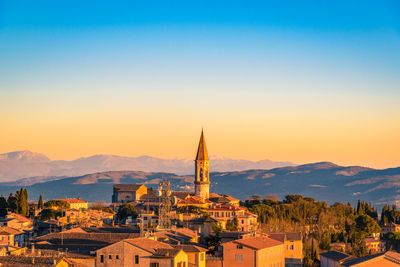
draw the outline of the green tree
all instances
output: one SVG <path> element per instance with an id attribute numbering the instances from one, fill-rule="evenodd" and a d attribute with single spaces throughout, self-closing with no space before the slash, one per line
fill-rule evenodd
<path id="1" fill-rule="evenodd" d="M 125 219 L 129 216 L 133 216 L 131 217 L 136 218 L 138 217 L 138 213 L 134 205 L 127 203 L 119 207 L 119 209 L 117 213 L 117 216 L 118 220 L 122 221 L 127 220 Z"/>
<path id="2" fill-rule="evenodd" d="M 38 209 L 44 209 L 44 204 L 43 199 L 41 193 L 39 198 L 38 205 Z"/>
<path id="3" fill-rule="evenodd" d="M 325 250 L 329 250 L 330 248 L 331 240 L 331 236 L 329 232 L 327 231 L 326 231 L 322 234 L 320 243 L 319 245 L 320 249 Z"/>
<path id="4" fill-rule="evenodd" d="M 47 202 L 43 205 L 47 208 L 52 208 L 56 207 L 57 208 L 69 208 L 69 204 L 67 202 L 60 200 L 51 200 Z"/>
<path id="5" fill-rule="evenodd" d="M 1 195 L 0 200 L 0 217 L 5 217 L 7 215 L 8 211 L 8 205 L 7 200 L 2 196 L 4 195 Z"/>
<path id="6" fill-rule="evenodd" d="M 48 208 L 47 209 L 43 209 L 39 214 L 40 220 L 44 221 L 47 220 L 56 218 L 56 213 L 57 213 L 54 209 Z"/>
<path id="7" fill-rule="evenodd" d="M 17 200 L 15 196 L 12 194 L 14 193 L 10 193 L 10 194 L 7 201 L 8 205 L 9 211 L 14 212 L 14 213 L 17 212 Z"/>
<path id="8" fill-rule="evenodd" d="M 229 231 L 238 231 L 238 220 L 236 216 L 233 220 L 228 220 L 226 224 L 226 230 Z"/>
<path id="9" fill-rule="evenodd" d="M 355 220 L 356 226 L 356 231 L 360 232 L 361 235 L 364 236 L 364 237 L 373 233 L 378 233 L 382 230 L 381 229 L 375 220 L 368 215 L 363 214 L 358 216 L 357 216 Z"/>

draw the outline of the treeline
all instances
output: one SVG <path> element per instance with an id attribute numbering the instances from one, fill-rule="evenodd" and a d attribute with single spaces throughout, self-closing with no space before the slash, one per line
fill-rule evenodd
<path id="1" fill-rule="evenodd" d="M 30 212 L 29 210 L 28 199 L 28 193 L 26 189 L 22 188 L 20 190 L 16 191 L 15 196 L 12 192 L 7 199 L 2 195 L 1 194 L 0 201 L 0 217 L 2 217 L 6 216 L 8 212 L 11 212 L 23 215 L 24 216 L 29 216 Z"/>
<path id="2" fill-rule="evenodd" d="M 268 197 L 263 199 L 259 196 L 255 196 L 240 204 L 257 215 L 262 228 L 266 232 L 280 232 L 299 231 L 303 232 L 305 263 L 306 266 L 318 265 L 318 255 L 317 250 L 329 250 L 332 243 L 344 243 L 346 248 L 350 248 L 346 252 L 359 257 L 367 255 L 369 252 L 366 248 L 364 239 L 374 233 L 379 233 L 381 229 L 378 224 L 378 214 L 376 209 L 372 207 L 371 203 L 359 201 L 356 208 L 353 208 L 350 203 L 345 204 L 337 202 L 329 206 L 326 202 L 317 201 L 313 198 L 299 195 L 287 195 L 281 202 L 277 198 Z"/>

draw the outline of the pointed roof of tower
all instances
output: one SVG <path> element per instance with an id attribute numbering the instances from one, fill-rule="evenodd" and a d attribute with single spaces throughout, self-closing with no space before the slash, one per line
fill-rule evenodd
<path id="1" fill-rule="evenodd" d="M 206 149 L 206 144 L 203 131 L 202 129 L 201 135 L 197 152 L 196 159 L 197 160 L 209 160 L 208 156 L 207 147 Z"/>

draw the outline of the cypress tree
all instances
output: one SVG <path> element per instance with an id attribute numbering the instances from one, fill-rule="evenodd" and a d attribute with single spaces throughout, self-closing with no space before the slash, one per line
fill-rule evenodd
<path id="1" fill-rule="evenodd" d="M 16 213 L 21 214 L 22 208 L 22 187 L 21 189 L 17 191 L 15 196 L 16 200 Z"/>
<path id="2" fill-rule="evenodd" d="M 11 212 L 17 212 L 17 201 L 16 197 L 12 194 L 14 193 L 10 193 L 10 194 L 7 201 L 8 203 L 8 207 Z"/>
<path id="3" fill-rule="evenodd" d="M 41 193 L 39 198 L 38 205 L 38 209 L 44 209 L 44 205 L 42 196 Z"/>
<path id="4" fill-rule="evenodd" d="M 23 189 L 22 193 L 23 197 L 23 204 L 22 202 L 23 207 L 22 211 L 22 215 L 27 216 L 29 216 L 29 212 L 28 197 L 28 193 L 26 189 Z"/>
<path id="5" fill-rule="evenodd" d="M 7 215 L 8 211 L 7 208 L 8 210 L 8 204 L 6 200 L 3 196 L 4 195 L 1 195 L 0 200 L 0 217 L 5 217 Z"/>

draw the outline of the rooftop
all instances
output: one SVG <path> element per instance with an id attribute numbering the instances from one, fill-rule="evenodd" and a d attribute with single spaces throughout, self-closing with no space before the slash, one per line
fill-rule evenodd
<path id="1" fill-rule="evenodd" d="M 1 227 L 0 230 L 0 235 L 17 235 L 22 234 L 24 233 L 20 231 L 10 227 L 4 226 L 6 227 Z"/>
<path id="2" fill-rule="evenodd" d="M 388 261 L 393 262 L 400 265 L 400 254 L 395 252 L 389 251 L 381 253 L 380 253 L 360 258 L 345 260 L 342 264 L 342 266 L 349 266 L 347 267 L 354 266 L 361 266 L 370 263 L 378 261 Z M 382 265 L 382 262 L 378 263 Z M 379 266 L 381 265 L 377 265 L 375 266 Z"/>
<path id="3" fill-rule="evenodd" d="M 173 249 L 173 247 L 171 245 L 161 242 L 150 239 L 144 238 L 136 238 L 132 239 L 127 239 L 123 241 L 126 242 L 137 247 L 138 247 L 151 253 L 157 253 L 155 252 L 159 249 Z"/>
<path id="4" fill-rule="evenodd" d="M 113 188 L 119 191 L 133 191 L 133 192 L 138 190 L 141 186 L 146 186 L 143 184 L 115 184 L 114 183 Z"/>
<path id="5" fill-rule="evenodd" d="M 268 233 L 268 236 L 273 239 L 277 240 L 281 242 L 288 241 L 301 241 L 302 239 L 302 237 L 301 232 L 286 232 L 284 233 Z"/>
<path id="6" fill-rule="evenodd" d="M 353 256 L 343 253 L 336 251 L 327 251 L 329 252 L 320 253 L 320 256 L 322 256 L 339 262 L 345 260 L 345 259 L 354 258 Z"/>
<path id="7" fill-rule="evenodd" d="M 277 240 L 266 237 L 250 237 L 252 238 L 248 238 L 240 239 L 229 242 L 228 243 L 234 242 L 235 243 L 241 244 L 248 247 L 258 250 L 270 247 L 279 246 L 277 245 L 281 245 L 284 243 L 277 241 Z"/>

